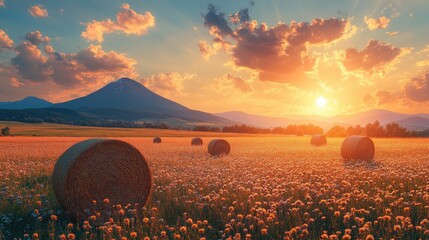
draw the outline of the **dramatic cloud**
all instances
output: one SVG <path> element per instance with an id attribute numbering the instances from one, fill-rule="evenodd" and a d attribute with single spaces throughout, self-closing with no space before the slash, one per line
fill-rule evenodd
<path id="1" fill-rule="evenodd" d="M 102 47 L 98 45 L 91 45 L 87 48 L 75 53 L 68 54 L 55 51 L 49 44 L 49 38 L 44 36 L 40 32 L 37 31 L 26 34 L 27 41 L 23 42 L 15 48 L 16 56 L 11 59 L 11 63 L 17 70 L 19 76 L 18 81 L 22 80 L 27 82 L 36 83 L 52 81 L 59 85 L 66 87 L 74 87 L 80 84 L 91 82 L 96 83 L 102 81 L 107 78 L 126 76 L 132 77 L 136 76 L 134 66 L 137 62 L 123 54 L 112 51 L 108 52 L 103 51 Z M 44 46 L 40 45 L 44 42 Z"/>
<path id="2" fill-rule="evenodd" d="M 50 38 L 46 36 L 43 36 L 41 32 L 39 31 L 32 31 L 34 32 L 27 33 L 26 36 L 27 41 L 28 41 L 34 45 L 38 45 L 44 43 L 44 44 L 48 44 L 50 42 Z"/>
<path id="3" fill-rule="evenodd" d="M 33 17 L 37 17 L 42 18 L 48 17 L 48 11 L 41 5 L 34 5 L 36 6 L 32 6 L 28 11 Z"/>
<path id="4" fill-rule="evenodd" d="M 412 79 L 407 83 L 405 84 L 404 89 L 407 96 L 410 99 L 418 102 L 422 102 L 429 101 L 429 73 L 426 73 L 421 76 L 416 77 Z"/>
<path id="5" fill-rule="evenodd" d="M 315 19 L 310 22 L 293 22 L 289 25 L 284 23 L 278 23 L 275 27 L 270 27 L 263 23 L 259 25 L 255 20 L 251 21 L 247 11 L 241 11 L 231 18 L 234 23 L 241 23 L 234 29 L 231 28 L 230 24 L 225 17 L 225 13 L 219 13 L 213 5 L 209 5 L 207 14 L 203 16 L 204 24 L 209 30 L 210 34 L 214 37 L 214 43 L 224 45 L 223 49 L 229 50 L 232 57 L 233 62 L 236 66 L 249 68 L 259 73 L 259 80 L 266 81 L 288 83 L 298 86 L 302 86 L 308 84 L 308 79 L 304 76 L 306 72 L 311 70 L 315 64 L 315 60 L 308 51 L 308 47 L 318 45 L 327 44 L 348 37 L 355 31 L 355 27 L 351 26 L 349 20 L 332 18 L 330 19 Z M 230 39 L 236 42 L 231 44 Z M 240 18 L 239 15 L 245 16 Z"/>
<path id="6" fill-rule="evenodd" d="M 11 49 L 13 46 L 13 40 L 9 38 L 9 37 L 4 30 L 0 29 L 0 52 L 3 49 Z"/>
<path id="7" fill-rule="evenodd" d="M 46 64 L 49 59 L 45 56 L 43 54 L 37 46 L 29 42 L 23 42 L 17 46 L 15 50 L 17 54 L 11 61 L 13 65 L 17 68 L 21 76 L 25 79 L 34 82 L 41 82 L 48 81 L 51 73 L 51 69 Z"/>
<path id="8" fill-rule="evenodd" d="M 192 74 L 183 74 L 176 72 L 172 72 L 168 73 L 161 73 L 141 80 L 145 86 L 154 91 L 164 96 L 180 95 L 184 88 L 184 82 L 191 79 L 196 75 Z"/>
<path id="9" fill-rule="evenodd" d="M 0 0 L 0 7 L 4 7 L 5 5 L 4 0 Z"/>
<path id="10" fill-rule="evenodd" d="M 347 70 L 351 71 L 356 70 L 362 70 L 371 72 L 375 70 L 379 70 L 383 68 L 387 64 L 393 61 L 401 54 L 402 50 L 387 43 L 380 42 L 376 40 L 370 40 L 363 50 L 359 51 L 354 48 L 350 48 L 345 50 L 345 57 L 343 63 Z"/>
<path id="11" fill-rule="evenodd" d="M 149 12 L 142 14 L 137 13 L 133 10 L 132 10 L 128 4 L 124 4 L 121 6 L 122 10 L 116 14 L 116 21 L 113 21 L 110 19 L 99 21 L 94 20 L 86 24 L 86 30 L 80 35 L 87 40 L 96 41 L 100 43 L 104 40 L 104 34 L 108 34 L 114 32 L 122 32 L 129 35 L 137 35 L 139 36 L 144 34 L 151 28 L 155 26 L 155 17 Z"/>
<path id="12" fill-rule="evenodd" d="M 369 30 L 382 29 L 383 29 L 387 28 L 390 22 L 390 19 L 384 16 L 382 16 L 378 18 L 370 18 L 366 16 L 364 18 L 364 22 L 366 23 Z"/>
<path id="13" fill-rule="evenodd" d="M 251 85 L 243 80 L 243 79 L 237 76 L 234 76 L 228 73 L 229 74 L 226 74 L 220 78 L 214 80 L 214 86 L 213 86 L 218 92 L 222 92 L 226 89 L 230 89 L 239 90 L 244 93 L 249 93 L 253 91 L 253 89 Z"/>

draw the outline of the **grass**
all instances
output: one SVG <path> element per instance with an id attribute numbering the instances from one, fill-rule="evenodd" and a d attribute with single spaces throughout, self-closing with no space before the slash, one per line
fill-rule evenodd
<path id="1" fill-rule="evenodd" d="M 167 136 L 172 137 L 189 137 L 193 136 L 197 137 L 224 136 L 245 136 L 250 134 L 224 133 L 202 132 L 195 131 L 175 130 L 165 129 L 167 130 L 159 129 L 129 128 L 116 128 L 94 127 L 89 127 L 68 125 L 48 123 L 32 123 L 10 122 L 0 121 L 0 129 L 9 126 L 11 129 L 11 134 L 18 136 L 36 136 L 69 137 L 149 137 L 158 136 L 163 137 Z"/>
<path id="2" fill-rule="evenodd" d="M 116 206 L 99 202 L 97 207 L 112 210 L 95 212 L 92 217 L 76 222 L 71 221 L 63 212 L 53 196 L 51 178 L 52 167 L 59 155 L 74 143 L 86 138 L 48 137 L 16 137 L 0 138 L 0 183 L 0 239 L 23 238 L 34 238 L 32 234 L 37 234 L 39 239 L 114 239 L 239 239 L 425 239 L 429 237 L 429 158 L 426 139 L 375 139 L 376 151 L 375 161 L 371 163 L 359 162 L 343 162 L 339 151 L 342 139 L 336 138 L 328 139 L 328 145 L 323 147 L 310 146 L 308 137 L 225 137 L 233 147 L 230 155 L 218 158 L 211 157 L 207 152 L 207 143 L 213 137 L 203 137 L 204 147 L 190 146 L 191 137 L 165 137 L 162 144 L 153 145 L 150 138 L 120 138 L 138 147 L 149 161 L 154 177 L 154 191 L 147 206 L 143 208 L 132 205 Z"/>

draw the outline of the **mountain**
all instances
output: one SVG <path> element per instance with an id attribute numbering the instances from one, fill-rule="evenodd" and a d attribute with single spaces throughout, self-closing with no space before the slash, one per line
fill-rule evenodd
<path id="1" fill-rule="evenodd" d="M 410 130 L 424 130 L 429 129 L 429 125 L 427 125 L 427 121 L 429 121 L 429 114 L 420 113 L 418 114 L 409 114 L 399 113 L 380 109 L 376 109 L 348 115 L 339 115 L 330 117 L 326 117 L 314 115 L 290 115 L 283 118 L 277 118 L 251 114 L 235 111 L 230 112 L 216 113 L 215 115 L 226 118 L 233 121 L 236 121 L 259 127 L 267 127 L 286 126 L 292 124 L 306 124 L 311 123 L 320 126 L 326 130 L 335 125 L 349 126 L 358 124 L 363 125 L 377 121 L 384 125 L 392 122 L 396 122 L 402 126 Z"/>
<path id="2" fill-rule="evenodd" d="M 118 120 L 138 121 L 144 119 L 177 119 L 189 121 L 222 124 L 231 124 L 235 122 L 207 113 L 190 109 L 173 101 L 160 96 L 151 91 L 139 83 L 129 78 L 122 78 L 117 81 L 113 82 L 94 92 L 86 96 L 66 102 L 53 105 L 56 108 L 72 109 L 87 116 L 106 118 Z"/>
<path id="3" fill-rule="evenodd" d="M 409 130 L 428 130 L 429 128 L 429 119 L 417 116 L 412 116 L 395 122 L 399 124 L 399 125 L 404 126 Z"/>
<path id="4" fill-rule="evenodd" d="M 36 97 L 30 96 L 21 100 L 13 102 L 1 102 L 0 105 L 0 109 L 20 109 L 39 108 L 46 108 L 52 106 L 52 103 L 49 102 L 43 99 L 38 98 Z"/>

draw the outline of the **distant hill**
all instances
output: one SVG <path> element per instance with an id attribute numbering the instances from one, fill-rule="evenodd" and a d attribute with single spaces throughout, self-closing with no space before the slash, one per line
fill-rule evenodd
<path id="1" fill-rule="evenodd" d="M 414 117 L 409 117 L 395 122 L 402 126 L 406 126 L 407 129 L 412 130 L 429 130 L 429 119 L 417 116 L 412 116 Z"/>
<path id="2" fill-rule="evenodd" d="M 13 102 L 0 102 L 0 109 L 20 109 L 39 108 L 46 108 L 52 106 L 52 103 L 49 102 L 43 99 L 38 98 L 36 97 L 30 96 L 21 100 Z"/>
<path id="3" fill-rule="evenodd" d="M 311 123 L 320 126 L 326 130 L 334 125 L 350 126 L 359 124 L 364 125 L 378 120 L 380 124 L 385 125 L 392 122 L 396 122 L 402 126 L 410 130 L 424 130 L 429 129 L 428 120 L 429 122 L 429 114 L 419 113 L 421 114 L 407 114 L 394 112 L 386 110 L 376 109 L 349 115 L 339 115 L 330 117 L 326 117 L 314 115 L 291 115 L 284 118 L 277 118 L 251 114 L 236 111 L 217 113 L 215 115 L 229 119 L 233 121 L 237 121 L 257 127 L 270 127 L 281 126 L 283 127 L 292 124 L 306 124 Z"/>

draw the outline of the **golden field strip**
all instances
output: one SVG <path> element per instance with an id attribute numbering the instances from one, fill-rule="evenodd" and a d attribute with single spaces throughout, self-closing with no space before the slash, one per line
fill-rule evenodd
<path id="1" fill-rule="evenodd" d="M 173 137 L 185 137 L 196 136 L 200 137 L 231 136 L 247 136 L 250 134 L 226 133 L 203 132 L 165 129 L 131 128 L 119 128 L 97 127 L 90 127 L 48 123 L 30 123 L 10 122 L 0 121 L 0 129 L 7 126 L 11 128 L 11 134 L 18 136 L 45 136 L 68 137 L 143 137 L 151 137 L 158 136 L 162 137 L 166 136 Z"/>
<path id="2" fill-rule="evenodd" d="M 340 156 L 341 138 L 328 139 L 328 146 L 314 147 L 309 144 L 310 137 L 246 136 L 221 136 L 230 142 L 232 149 L 230 155 L 222 157 L 211 157 L 207 152 L 207 144 L 215 135 L 203 137 L 204 147 L 190 146 L 191 137 L 162 137 L 162 144 L 152 144 L 152 137 L 135 137 L 119 138 L 136 146 L 149 162 L 154 175 L 154 190 L 147 206 L 143 209 L 138 206 L 111 206 L 100 202 L 100 208 L 109 209 L 108 213 L 101 211 L 82 221 L 73 222 L 65 216 L 53 196 L 50 177 L 56 160 L 68 147 L 88 137 L 0 137 L 0 239 L 21 238 L 26 239 L 212 239 L 429 239 L 429 139 L 374 139 L 376 150 L 375 161 L 371 163 L 353 162 L 344 163 Z M 98 172 L 94 168 L 94 178 Z"/>

